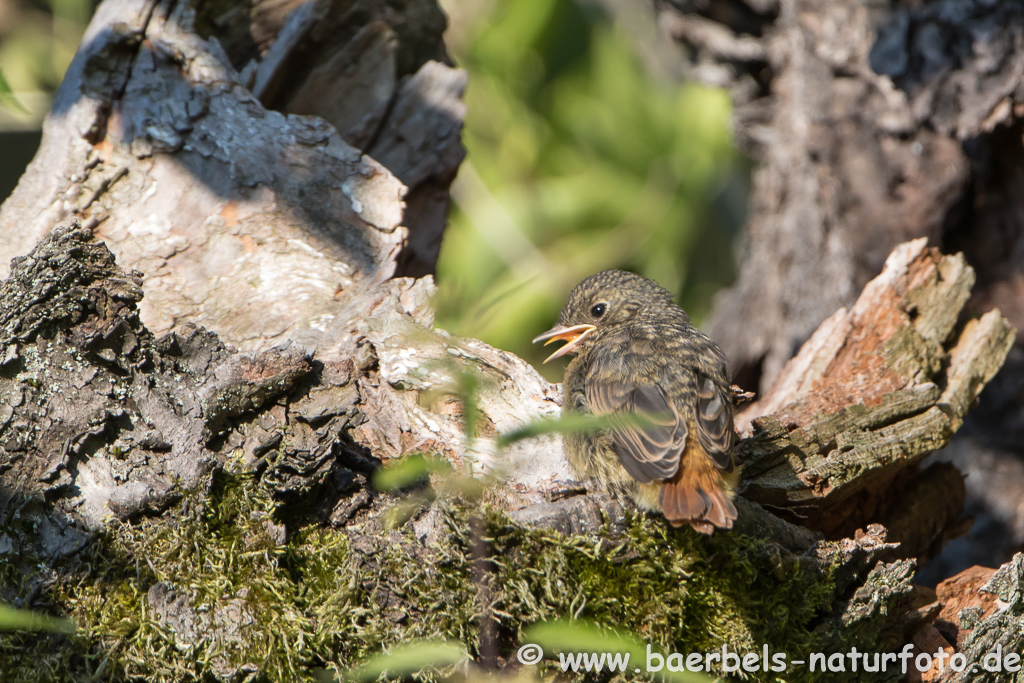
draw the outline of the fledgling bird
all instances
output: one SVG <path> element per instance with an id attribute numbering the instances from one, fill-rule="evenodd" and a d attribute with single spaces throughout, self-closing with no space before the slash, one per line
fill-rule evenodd
<path id="1" fill-rule="evenodd" d="M 572 413 L 591 413 L 597 416 L 638 415 L 637 419 L 612 420 L 609 427 L 598 432 L 566 435 L 566 457 L 578 476 L 595 478 L 607 488 L 626 492 L 642 509 L 659 510 L 674 527 L 688 523 L 700 533 L 711 534 L 715 527 L 731 528 L 738 514 L 731 500 L 741 470 L 734 456 L 735 435 L 725 356 L 712 339 L 691 325 L 686 312 L 674 303 L 669 292 L 651 280 L 624 271 L 606 270 L 583 280 L 574 288 L 556 326 L 533 340 L 568 342 L 544 361 L 576 353 L 566 370 L 563 387 L 563 410 Z"/>

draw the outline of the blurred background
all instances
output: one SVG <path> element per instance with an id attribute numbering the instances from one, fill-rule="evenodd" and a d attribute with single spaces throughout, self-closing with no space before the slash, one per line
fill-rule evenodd
<path id="1" fill-rule="evenodd" d="M 49 108 L 53 95 L 77 49 L 81 36 L 97 2 L 90 0 L 0 0 L 0 72 L 10 92 L 0 95 L 0 202 L 10 194 L 39 143 L 42 120 Z"/>
<path id="2" fill-rule="evenodd" d="M 629 269 L 654 279 L 672 291 L 698 324 L 709 310 L 714 292 L 734 279 L 734 245 L 745 215 L 748 169 L 732 145 L 730 98 L 722 91 L 681 81 L 671 69 L 680 62 L 675 46 L 659 34 L 652 9 L 639 0 L 603 2 L 580 0 L 477 2 L 444 0 L 441 4 L 451 20 L 447 42 L 456 62 L 470 72 L 464 141 L 468 153 L 453 187 L 453 208 L 438 267 L 438 325 L 460 335 L 477 337 L 539 363 L 548 353 L 528 345 L 531 337 L 552 326 L 574 283 L 604 268 Z M 562 363 L 543 367 L 551 380 L 561 380 Z"/>
<path id="3" fill-rule="evenodd" d="M 679 48 L 657 30 L 653 9 L 642 0 L 442 0 L 450 25 L 445 39 L 455 63 L 470 72 L 463 140 L 468 153 L 452 190 L 453 207 L 438 266 L 437 325 L 455 334 L 475 337 L 539 363 L 548 354 L 530 345 L 531 338 L 553 325 L 572 285 L 605 267 L 629 269 L 656 280 L 672 291 L 698 324 L 710 309 L 714 292 L 734 281 L 735 246 L 745 216 L 749 166 L 732 144 L 730 99 L 723 91 L 683 81 L 677 72 Z M 39 126 L 95 6 L 94 0 L 0 0 L 0 68 L 18 104 L 0 107 L 0 199 L 8 196 L 39 142 Z M 561 380 L 562 364 L 542 367 L 551 380 Z"/>
<path id="4" fill-rule="evenodd" d="M 747 151 L 788 148 L 803 162 L 798 169 L 768 166 L 767 174 L 783 169 L 777 206 L 760 205 L 754 221 L 776 221 L 766 230 L 752 230 L 751 254 L 766 255 L 760 269 L 748 259 L 741 285 L 719 303 L 717 329 L 734 363 L 750 375 L 736 381 L 751 390 L 762 382 L 766 354 L 780 366 L 827 314 L 851 302 L 897 242 L 925 234 L 946 252 L 964 251 L 980 277 L 973 304 L 978 312 L 997 304 L 1024 331 L 1024 241 L 1020 111 L 1012 125 L 980 124 L 964 145 L 945 129 L 952 111 L 978 112 L 979 96 L 953 79 L 923 101 L 945 103 L 911 132 L 890 130 L 892 102 L 926 93 L 927 71 L 958 73 L 976 61 L 979 81 L 994 89 L 993 64 L 1008 70 L 1016 59 L 989 59 L 990 50 L 1020 43 L 991 39 L 977 59 L 959 49 L 992 30 L 1015 25 L 987 13 L 1009 12 L 1016 3 L 987 4 L 969 23 L 934 22 L 923 5 L 911 29 L 902 10 L 892 15 L 894 34 L 847 28 L 873 25 L 874 17 L 776 26 L 773 0 L 712 1 L 654 0 L 439 0 L 449 20 L 446 43 L 454 63 L 469 72 L 464 141 L 468 154 L 452 187 L 452 209 L 437 268 L 437 325 L 457 335 L 475 337 L 528 359 L 552 381 L 560 381 L 565 363 L 540 364 L 548 352 L 529 341 L 553 325 L 574 283 L 604 268 L 625 268 L 653 278 L 675 293 L 698 326 L 705 322 L 718 290 L 735 282 L 741 231 L 746 219 L 751 164 L 734 146 L 737 135 Z M 1019 445 L 1024 434 L 1024 351 L 1018 346 L 953 446 L 934 458 L 953 460 L 967 478 L 967 514 L 977 520 L 970 535 L 955 541 L 918 578 L 929 585 L 974 563 L 996 566 L 1024 547 L 1024 464 Z M 98 0 L 0 0 L 0 128 L 0 201 L 10 193 L 39 143 L 39 127 Z M 813 104 L 818 135 L 801 138 L 771 128 L 770 113 L 781 104 L 791 112 Z M 772 31 L 819 31 L 812 41 L 792 41 L 799 59 L 770 61 L 762 36 Z M 823 72 L 836 76 L 812 98 L 773 86 L 776 78 L 817 79 Z M 833 179 L 831 202 L 794 221 L 817 197 L 786 190 L 819 183 L 814 174 Z M 880 89 L 876 72 L 855 60 L 869 53 L 879 65 L 885 56 L 907 72 Z M 732 88 L 731 94 L 684 78 L 687 63 L 691 74 Z M 855 245 L 848 254 L 818 249 L 826 234 L 833 243 Z M 787 299 L 759 320 L 754 317 L 779 290 Z M 824 3 L 812 15 L 841 16 L 844 3 Z M 787 249 L 817 266 L 788 267 Z M 759 296 L 768 277 L 782 278 L 775 294 Z M 764 242 L 785 232 L 793 239 L 777 250 Z M 938 48 L 913 36 L 940 36 Z M 711 17 L 744 5 L 750 12 Z M 833 254 L 835 260 L 817 263 L 820 254 Z M 730 102 L 737 102 L 737 133 Z"/>

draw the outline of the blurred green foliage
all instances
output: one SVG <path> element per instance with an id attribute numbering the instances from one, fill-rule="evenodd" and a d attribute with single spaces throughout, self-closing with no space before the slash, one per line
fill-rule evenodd
<path id="1" fill-rule="evenodd" d="M 10 631 L 14 630 L 27 631 L 47 631 L 61 633 L 72 633 L 75 629 L 74 624 L 67 619 L 57 618 L 29 610 L 18 609 L 0 602 L 0 631 Z"/>
<path id="2" fill-rule="evenodd" d="M 573 284 L 604 268 L 623 268 L 653 278 L 677 294 L 678 300 L 698 323 L 709 309 L 713 292 L 734 279 L 732 246 L 744 214 L 742 195 L 743 161 L 732 147 L 730 101 L 724 92 L 690 83 L 660 82 L 645 69 L 628 37 L 619 32 L 597 5 L 580 0 L 510 0 L 477 4 L 451 0 L 441 3 L 454 19 L 448 41 L 458 64 L 470 72 L 464 140 L 468 153 L 453 190 L 454 205 L 438 268 L 437 324 L 457 334 L 476 337 L 540 363 L 545 354 L 528 343 L 536 334 L 552 326 Z M 545 368 L 553 379 L 560 379 L 562 366 Z M 639 1 L 635 11 L 650 11 Z"/>
<path id="3" fill-rule="evenodd" d="M 625 268 L 655 279 L 674 292 L 698 325 L 709 310 L 713 293 L 734 278 L 733 245 L 744 215 L 745 162 L 732 147 L 729 98 L 722 91 L 654 76 L 638 56 L 640 38 L 627 32 L 601 9 L 613 0 L 441 0 L 453 20 L 447 39 L 458 64 L 470 72 L 464 142 L 469 152 L 452 192 L 455 200 L 438 267 L 438 325 L 457 334 L 476 337 L 529 359 L 539 367 L 545 353 L 528 343 L 536 334 L 551 327 L 573 284 L 604 268 Z M 33 113 L 20 113 L 12 103 L 0 112 L 0 127 L 36 127 L 79 42 L 97 0 L 0 0 L 0 72 L 10 85 L 6 97 L 17 96 Z M 542 367 L 551 379 L 560 379 L 563 363 Z M 630 12 L 650 12 L 649 6 L 637 0 Z"/>
<path id="4" fill-rule="evenodd" d="M 54 93 L 78 47 L 82 35 L 96 5 L 97 0 L 0 0 L 0 72 L 3 72 L 13 91 L 29 93 Z"/>
<path id="5" fill-rule="evenodd" d="M 369 681 L 379 680 L 383 674 L 387 674 L 389 680 L 402 675 L 406 676 L 425 670 L 449 667 L 469 659 L 469 654 L 462 645 L 451 641 L 437 640 L 417 640 L 394 647 L 388 652 L 373 657 L 348 676 L 348 680 Z"/>
<path id="6" fill-rule="evenodd" d="M 42 121 L 50 107 L 53 96 L 74 54 L 98 0 L 0 0 L 0 202 L 4 201 L 15 186 L 38 146 Z"/>
<path id="7" fill-rule="evenodd" d="M 27 113 L 26 109 L 17 99 L 13 94 L 12 90 L 3 75 L 2 71 L 0 71 L 0 107 L 22 112 Z"/>

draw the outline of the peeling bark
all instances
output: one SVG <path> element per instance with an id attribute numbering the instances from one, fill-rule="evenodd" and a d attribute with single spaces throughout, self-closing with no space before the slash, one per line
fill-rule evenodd
<path id="1" fill-rule="evenodd" d="M 888 488 L 903 470 L 946 444 L 962 424 L 967 409 L 1003 363 L 1016 335 L 1010 323 L 995 310 L 956 328 L 957 319 L 970 294 L 974 273 L 960 256 L 943 257 L 921 239 L 895 249 L 880 277 L 870 282 L 854 306 L 831 315 L 781 373 L 773 390 L 738 416 L 741 423 L 751 419 L 752 437 L 743 443 L 747 465 L 748 497 L 776 508 L 787 508 L 804 519 L 807 525 L 832 534 L 846 535 L 864 520 L 883 515 L 895 496 Z"/>
<path id="2" fill-rule="evenodd" d="M 14 553 L 38 593 L 57 577 L 38 572 L 86 556 L 95 537 L 191 506 L 215 508 L 218 479 L 238 475 L 271 501 L 244 520 L 243 554 L 288 550 L 296 532 L 328 529 L 344 535 L 351 584 L 340 593 L 355 613 L 381 615 L 384 630 L 398 635 L 444 606 L 418 603 L 396 566 L 431 566 L 439 553 L 470 546 L 479 572 L 488 570 L 483 526 L 460 525 L 446 499 L 415 498 L 402 529 L 387 529 L 386 514 L 396 498 L 375 494 L 368 480 L 380 465 L 416 452 L 439 456 L 458 472 L 488 479 L 489 529 L 519 563 L 537 557 L 522 548 L 554 529 L 568 545 L 584 539 L 594 558 L 648 572 L 666 544 L 642 554 L 627 546 L 637 518 L 630 504 L 572 481 L 557 435 L 525 440 L 499 451 L 497 437 L 559 413 L 560 389 L 509 353 L 433 329 L 432 280 L 397 277 L 431 272 L 447 206 L 447 187 L 461 159 L 462 74 L 446 66 L 436 6 L 428 2 L 260 2 L 247 14 L 217 2 L 200 6 L 107 0 L 101 5 L 46 124 L 43 148 L 14 195 L 0 210 L 0 251 L 16 258 L 0 291 L 0 511 L 0 554 Z M 937 2 L 879 32 L 878 51 L 865 50 L 871 13 L 865 4 L 733 1 L 751 27 L 779 18 L 763 37 L 730 36 L 709 20 L 675 13 L 677 36 L 702 44 L 701 63 L 764 64 L 774 70 L 772 107 L 759 109 L 762 72 L 746 71 L 736 92 L 740 122 L 770 112 L 777 139 L 751 125 L 740 132 L 764 160 L 756 181 L 751 243 L 774 246 L 752 254 L 738 287 L 724 298 L 715 327 L 740 364 L 761 364 L 767 392 L 740 415 L 744 469 L 736 530 L 701 542 L 756 562 L 769 586 L 795 577 L 831 591 L 814 635 L 820 647 L 896 649 L 907 640 L 958 648 L 975 662 L 996 643 L 1015 649 L 1020 560 L 1003 567 L 983 586 L 940 589 L 942 605 L 968 600 L 955 616 L 912 585 L 917 564 L 962 527 L 963 481 L 949 464 L 919 469 L 922 458 L 947 444 L 1014 346 L 1014 327 L 997 311 L 971 315 L 975 272 L 962 256 L 945 256 L 919 239 L 890 248 L 910 235 L 938 236 L 970 166 L 959 141 L 1015 115 L 1010 89 L 1018 63 L 1005 27 L 992 25 L 1001 58 L 986 72 L 981 54 L 957 53 L 957 66 L 928 64 L 921 44 L 899 74 L 879 75 L 909 35 L 899 22 L 947 22 Z M 139 595 L 179 652 L 215 642 L 244 646 L 259 617 L 245 588 L 205 610 L 198 587 L 174 584 L 155 570 Z M 203 671 L 226 680 L 258 671 L 218 655 Z M 488 600 L 469 599 L 473 609 L 526 588 L 490 582 Z M 972 594 L 996 595 L 1009 611 L 975 610 Z M 959 77 L 963 71 L 989 78 L 983 98 Z M 796 286 L 819 289 L 795 308 L 784 305 Z M 517 634 L 524 625 L 495 610 L 503 629 Z M 660 530 L 657 515 L 639 518 L 642 531 Z M 851 169 L 859 183 L 843 184 L 837 168 Z M 445 575 L 462 597 L 475 588 Z M 467 557 L 445 557 L 455 567 L 470 566 Z"/>
<path id="3" fill-rule="evenodd" d="M 734 97 L 737 140 L 760 162 L 754 174 L 745 250 L 738 283 L 719 298 L 709 327 L 747 384 L 767 390 L 794 352 L 832 311 L 852 304 L 862 287 L 880 272 L 889 253 L 899 243 L 922 236 L 949 252 L 963 251 L 984 276 L 976 297 L 998 305 L 1017 326 L 1016 303 L 994 297 L 995 289 L 1005 292 L 1019 269 L 1007 247 L 1005 228 L 1019 223 L 1009 203 L 1021 193 L 999 183 L 1019 184 L 1018 174 L 992 173 L 1006 157 L 1019 157 L 1020 135 L 1014 132 L 1022 99 L 1022 8 L 1014 3 L 947 0 L 932 3 L 862 1 L 837 3 L 814 0 L 717 0 L 701 4 L 664 0 L 657 2 L 662 25 L 682 46 L 681 58 L 691 76 L 729 89 Z"/>
<path id="4" fill-rule="evenodd" d="M 979 276 L 967 307 L 976 315 L 997 307 L 1019 331 L 1024 324 L 1021 267 L 1022 132 L 1024 16 L 1020 4 L 949 0 L 925 3 L 903 1 L 830 3 L 817 0 L 714 0 L 704 3 L 659 0 L 659 20 L 682 49 L 679 56 L 690 76 L 728 88 L 734 98 L 736 139 L 760 163 L 754 175 L 747 236 L 738 282 L 718 299 L 709 327 L 734 364 L 739 385 L 766 390 L 798 347 L 834 309 L 852 304 L 862 285 L 880 272 L 885 255 L 900 241 L 924 235 L 946 254 L 962 252 Z M 1019 341 L 971 419 L 975 425 L 954 441 L 950 457 L 961 470 L 975 472 L 967 482 L 968 510 L 978 518 L 968 543 L 928 572 L 934 581 L 966 567 L 963 555 L 988 563 L 1003 562 L 1024 544 L 1024 518 L 1006 509 L 1024 490 L 1003 476 L 995 486 L 983 482 L 984 472 L 1020 470 L 1023 357 Z"/>
<path id="5" fill-rule="evenodd" d="M 339 359 L 354 352 L 352 325 L 374 301 L 374 286 L 405 271 L 419 276 L 433 271 L 447 207 L 447 188 L 463 155 L 460 143 L 464 74 L 432 59 L 446 59 L 440 37 L 445 20 L 431 0 L 409 2 L 402 13 L 379 3 L 307 3 L 274 23 L 262 12 L 260 49 L 239 43 L 231 20 L 224 36 L 233 54 L 225 53 L 215 35 L 203 40 L 195 32 L 196 12 L 186 4 L 108 0 L 98 8 L 46 121 L 41 149 L 16 190 L 0 209 L 0 264 L 26 252 L 58 222 L 75 217 L 107 243 L 125 267 L 141 270 L 148 297 L 141 303 L 142 320 L 157 335 L 185 321 L 204 326 L 242 350 L 257 351 L 291 339 Z M 338 59 L 377 70 L 370 73 L 338 71 Z M 217 9 L 205 6 L 201 24 L 216 25 Z M 231 61 L 261 58 L 249 72 Z M 281 34 L 275 40 L 267 31 L 280 23 Z M 368 97 L 351 97 L 366 88 Z"/>
<path id="6" fill-rule="evenodd" d="M 625 532 L 623 503 L 607 496 L 574 495 L 557 437 L 529 440 L 503 452 L 495 450 L 495 436 L 523 425 L 528 417 L 558 414 L 558 391 L 517 358 L 472 340 L 458 340 L 433 329 L 423 282 L 395 280 L 381 290 L 379 305 L 362 324 L 360 355 L 343 361 L 321 361 L 293 344 L 252 355 L 240 353 L 196 327 L 155 338 L 140 320 L 141 279 L 116 267 L 112 253 L 87 230 L 71 225 L 58 227 L 27 257 L 16 261 L 0 293 L 6 310 L 1 327 L 8 414 L 2 451 L 8 515 L 37 521 L 5 539 L 23 554 L 53 562 L 82 550 L 110 522 L 159 513 L 188 493 L 207 489 L 219 471 L 249 471 L 292 517 L 349 527 L 351 543 L 380 543 L 382 507 L 366 489 L 375 458 L 390 459 L 415 451 L 439 452 L 459 469 L 498 477 L 488 500 L 522 524 L 586 536 L 606 527 L 612 538 Z M 898 540 L 870 521 L 886 511 L 878 504 L 917 484 L 930 491 L 931 480 L 914 478 L 912 466 L 928 451 L 942 446 L 962 422 L 963 412 L 997 368 L 1013 340 L 1012 327 L 996 313 L 955 325 L 974 277 L 959 257 L 943 257 L 920 241 L 901 246 L 852 309 L 833 315 L 780 377 L 778 388 L 744 413 L 774 412 L 752 420 L 752 432 L 741 444 L 746 483 L 736 532 L 773 540 L 779 571 L 833 576 L 834 599 L 823 642 L 896 646 L 911 607 L 915 562 L 903 558 L 925 552 L 950 525 L 925 506 L 921 526 L 904 516 Z M 149 594 L 150 609 L 188 643 L 247 619 L 244 598 L 223 604 L 211 615 L 194 612 L 176 587 Z M 479 438 L 467 444 L 458 384 L 465 371 L 480 376 L 477 404 L 482 422 Z M 409 523 L 425 544 L 437 538 L 444 518 L 426 509 Z M 261 531 L 276 544 L 287 543 L 288 530 L 267 517 Z M 210 669 L 228 678 L 241 670 L 221 660 Z M 393 609 L 412 609 L 400 599 Z"/>
<path id="7" fill-rule="evenodd" d="M 941 650 L 950 656 L 961 652 L 970 666 L 960 671 L 936 659 L 928 670 L 910 680 L 953 682 L 966 681 L 1007 681 L 1021 664 L 1019 655 L 1024 646 L 1024 623 L 1021 616 L 1022 596 L 1021 587 L 1024 583 L 1024 554 L 1018 554 L 1009 562 L 996 569 L 973 567 L 941 583 L 936 590 L 937 600 L 931 605 L 937 613 L 933 623 L 924 624 L 914 634 L 915 654 L 922 652 L 933 654 Z"/>
<path id="8" fill-rule="evenodd" d="M 0 382 L 4 403 L 2 459 L 3 495 L 10 513 L 24 500 L 42 502 L 54 528 L 75 528 L 82 537 L 103 527 L 110 519 L 128 520 L 144 513 L 158 513 L 190 491 L 208 487 L 211 475 L 233 457 L 262 474 L 269 487 L 295 498 L 354 473 L 343 469 L 342 459 L 366 470 L 366 462 L 355 447 L 346 447 L 345 430 L 360 419 L 355 391 L 350 389 L 354 365 L 315 363 L 306 351 L 291 345 L 243 356 L 210 333 L 190 325 L 157 339 L 142 324 L 137 306 L 142 297 L 141 275 L 122 271 L 107 248 L 78 224 L 56 227 L 27 258 L 15 259 L 11 276 L 0 289 L 5 312 L 0 341 L 4 360 Z M 277 402 L 313 380 L 317 381 L 287 413 Z M 25 545 L 54 546 L 54 539 L 46 533 L 19 539 Z"/>

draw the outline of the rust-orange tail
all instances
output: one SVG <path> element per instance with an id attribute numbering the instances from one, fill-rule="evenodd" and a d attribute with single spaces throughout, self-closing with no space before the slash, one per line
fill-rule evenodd
<path id="1" fill-rule="evenodd" d="M 698 444 L 688 445 L 680 463 L 679 469 L 673 478 L 664 482 L 660 492 L 660 505 L 667 520 L 675 527 L 688 523 L 699 533 L 712 534 L 715 528 L 731 528 L 737 516 L 737 510 L 722 488 L 724 478 Z"/>

